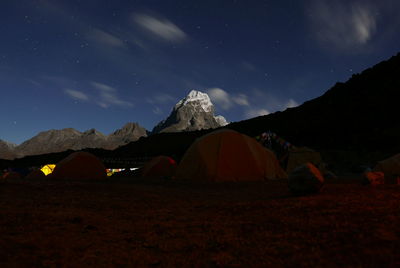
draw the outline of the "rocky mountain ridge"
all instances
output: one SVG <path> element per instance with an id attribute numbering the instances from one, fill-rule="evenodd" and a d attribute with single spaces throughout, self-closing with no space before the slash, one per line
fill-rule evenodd
<path id="1" fill-rule="evenodd" d="M 109 135 L 106 135 L 94 129 L 92 129 L 82 132 L 72 128 L 67 128 L 59 130 L 50 130 L 41 132 L 37 135 L 19 145 L 14 145 L 0 140 L 0 158 L 5 159 L 12 159 L 32 155 L 36 155 L 59 152 L 70 150 L 79 150 L 87 148 L 99 148 L 111 150 L 115 149 L 130 142 L 138 140 L 140 137 L 147 136 L 147 130 L 136 123 L 127 123 L 126 125 Z"/>

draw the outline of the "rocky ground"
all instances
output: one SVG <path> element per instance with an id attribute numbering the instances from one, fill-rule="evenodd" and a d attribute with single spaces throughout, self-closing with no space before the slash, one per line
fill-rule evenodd
<path id="1" fill-rule="evenodd" d="M 149 181 L 129 179 L 116 179 L 104 181 L 28 181 L 24 180 L 0 181 L 0 267 L 149 267 L 339 267 L 400 267 L 400 185 L 384 185 L 376 187 L 363 186 L 356 181 L 343 178 L 326 184 L 320 194 L 306 197 L 295 197 L 290 195 L 284 182 L 249 183 L 197 183 L 162 181 Z"/>

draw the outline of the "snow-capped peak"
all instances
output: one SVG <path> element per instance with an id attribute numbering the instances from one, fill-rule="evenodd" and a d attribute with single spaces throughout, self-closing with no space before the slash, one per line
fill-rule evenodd
<path id="1" fill-rule="evenodd" d="M 189 103 L 194 102 L 198 102 L 202 108 L 205 112 L 212 112 L 213 110 L 213 105 L 208 95 L 199 91 L 195 90 L 191 90 L 189 94 L 183 99 L 178 102 L 175 106 L 175 110 L 176 109 Z"/>

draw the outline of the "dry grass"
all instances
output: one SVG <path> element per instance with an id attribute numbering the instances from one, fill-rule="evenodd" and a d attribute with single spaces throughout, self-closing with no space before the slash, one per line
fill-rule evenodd
<path id="1" fill-rule="evenodd" d="M 0 181 L 0 267 L 78 267 L 82 266 L 105 267 L 113 266 L 122 267 L 144 266 L 173 267 L 275 267 L 283 266 L 304 267 L 343 267 L 400 267 L 400 185 L 385 185 L 374 188 L 353 183 L 328 183 L 320 194 L 306 197 L 293 197 L 289 193 L 284 182 L 251 183 L 197 183 L 119 179 L 100 182 L 69 181 Z"/>

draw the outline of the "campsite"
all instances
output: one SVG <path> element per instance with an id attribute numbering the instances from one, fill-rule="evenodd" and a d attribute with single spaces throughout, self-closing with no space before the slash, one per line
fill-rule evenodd
<path id="1" fill-rule="evenodd" d="M 117 1 L 47 0 L 1 0 L 0 7 L 2 32 L 0 53 L 0 268 L 51 267 L 244 267 L 327 267 L 400 267 L 400 123 L 399 119 L 400 75 L 400 0 L 296 1 L 246 0 L 190 1 L 185 0 Z"/>
<path id="2" fill-rule="evenodd" d="M 16 265 L 26 267 L 56 267 L 70 264 L 75 267 L 99 266 L 160 267 L 251 267 L 380 266 L 393 267 L 400 263 L 399 247 L 400 193 L 397 181 L 399 155 L 378 163 L 373 174 L 384 173 L 383 183 L 376 183 L 363 173 L 332 176 L 315 166 L 320 166 L 321 156 L 309 149 L 295 149 L 292 145 L 287 148 L 296 153 L 287 160 L 287 168 L 291 169 L 294 161 L 304 169 L 295 168 L 288 176 L 273 153 L 261 145 L 265 140 L 257 141 L 231 130 L 217 130 L 198 138 L 187 150 L 178 165 L 171 157 L 159 156 L 150 160 L 139 170 L 119 170 L 107 177 L 106 168 L 96 156 L 87 152 L 73 152 L 56 165 L 44 165 L 42 169 L 23 177 L 4 177 L 0 182 L 0 228 L 1 238 L 0 266 L 5 267 Z M 265 133 L 264 139 L 277 135 Z M 289 144 L 281 139 L 281 144 Z"/>
<path id="3" fill-rule="evenodd" d="M 2 172 L 0 182 L 0 267 L 7 267 L 286 267 L 396 267 L 400 265 L 400 168 L 400 155 L 396 146 L 374 148 L 375 143 L 365 143 L 365 150 L 359 150 L 358 144 L 349 138 L 337 144 L 318 139 L 319 131 L 311 142 L 309 134 L 292 136 L 297 130 L 297 124 L 289 131 L 279 124 L 292 116 L 293 109 L 282 113 L 234 123 L 231 127 L 188 132 L 155 134 L 112 150 L 96 149 L 72 150 L 0 161 Z M 359 135 L 359 140 L 367 139 L 385 143 L 381 134 L 374 137 L 367 133 Z M 296 108 L 299 114 L 308 109 L 306 105 Z M 271 125 L 274 131 L 264 129 L 264 125 Z"/>
<path id="4" fill-rule="evenodd" d="M 61 266 L 84 267 L 232 267 L 396 267 L 400 265 L 400 169 L 400 145 L 391 138 L 399 136 L 397 129 L 378 121 L 381 127 L 371 132 L 366 122 L 350 123 L 361 118 L 358 114 L 345 112 L 354 109 L 354 105 L 343 108 L 341 113 L 329 114 L 331 102 L 343 103 L 342 92 L 359 84 L 364 85 L 376 79 L 368 70 L 365 74 L 351 79 L 346 84 L 336 85 L 321 97 L 286 111 L 233 123 L 226 127 L 194 131 L 154 134 L 112 150 L 98 149 L 71 150 L 0 161 L 2 171 L 0 183 L 0 267 L 57 267 Z M 389 95 L 379 95 L 380 101 L 389 105 L 368 115 L 372 118 L 396 116 L 395 108 Z M 390 73 L 382 71 L 400 60 L 399 55 L 371 69 L 387 78 Z M 332 128 L 332 124 L 342 124 L 348 128 L 346 137 L 341 129 Z M 308 120 L 316 111 L 326 115 L 313 120 Z M 330 118 L 329 125 L 324 117 Z"/>

